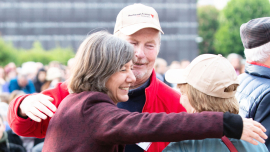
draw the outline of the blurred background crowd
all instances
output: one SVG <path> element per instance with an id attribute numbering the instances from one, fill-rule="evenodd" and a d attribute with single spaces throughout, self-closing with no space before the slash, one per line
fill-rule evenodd
<path id="1" fill-rule="evenodd" d="M 92 32 L 105 29 L 112 33 L 115 22 L 115 18 L 120 10 L 127 5 L 140 2 L 155 8 L 158 13 L 162 28 L 165 34 L 160 38 L 162 39 L 160 51 L 154 67 L 157 74 L 157 78 L 176 89 L 176 84 L 171 84 L 165 81 L 164 77 L 167 69 L 184 69 L 197 56 L 204 53 L 221 54 L 227 58 L 233 66 L 238 75 L 244 73 L 245 59 L 239 32 L 240 25 L 254 18 L 270 16 L 270 5 L 269 0 L 178 0 L 171 1 L 159 0 L 118 0 L 117 2 L 109 0 L 99 1 L 93 1 L 81 0 L 75 1 L 69 0 L 65 1 L 55 0 L 45 1 L 41 0 L 33 2 L 28 0 L 11 0 L 13 1 L 0 0 L 0 113 L 3 117 L 5 126 L 5 130 L 13 134 L 8 125 L 6 119 L 8 104 L 16 97 L 23 94 L 27 94 L 38 93 L 47 89 L 52 88 L 59 82 L 64 82 L 69 76 L 71 67 L 74 63 L 73 58 L 78 46 L 87 35 Z M 21 140 L 15 143 L 20 145 L 30 152 L 36 143 L 32 137 L 29 141 L 23 137 L 17 138 Z"/>
<path id="2" fill-rule="evenodd" d="M 0 67 L 0 98 L 2 102 L 9 104 L 10 101 L 19 95 L 23 94 L 27 94 L 38 93 L 47 89 L 54 88 L 55 85 L 60 82 L 64 82 L 67 78 L 70 73 L 70 68 L 73 63 L 74 58 L 70 58 L 72 59 L 68 60 L 67 66 L 62 64 L 57 61 L 51 61 L 48 65 L 44 65 L 39 62 L 33 62 L 31 61 L 23 63 L 21 67 L 18 67 L 12 62 L 3 67 Z"/>
<path id="3" fill-rule="evenodd" d="M 7 122 L 7 112 L 9 103 L 15 98 L 21 95 L 25 94 L 29 94 L 38 93 L 47 89 L 54 88 L 57 83 L 62 82 L 66 80 L 70 73 L 71 65 L 74 64 L 74 58 L 68 59 L 67 65 L 64 65 L 57 61 L 51 61 L 48 65 L 44 65 L 40 62 L 35 62 L 31 61 L 23 63 L 21 66 L 16 66 L 14 62 L 11 62 L 4 66 L 0 68 L 0 115 L 3 120 L 4 121 L 0 121 L 0 134 L 2 125 L 5 125 L 5 130 L 7 133 L 9 142 L 19 145 L 23 147 L 28 151 L 35 151 L 34 146 L 44 141 L 44 139 L 40 139 L 31 137 L 20 137 L 13 132 L 10 128 Z"/>

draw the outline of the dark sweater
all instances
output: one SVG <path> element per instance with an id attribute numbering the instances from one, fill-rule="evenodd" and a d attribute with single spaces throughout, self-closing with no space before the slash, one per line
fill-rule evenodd
<path id="1" fill-rule="evenodd" d="M 148 79 L 143 85 L 138 88 L 130 90 L 128 94 L 129 98 L 129 100 L 125 102 L 121 102 L 117 104 L 117 107 L 120 108 L 125 109 L 131 112 L 139 112 L 141 113 L 143 109 L 146 99 L 145 93 L 145 89 L 149 86 L 150 83 L 150 79 Z"/>
<path id="2" fill-rule="evenodd" d="M 96 152 L 123 152 L 125 144 L 132 144 L 140 142 L 158 142 L 156 141 L 168 142 L 194 139 L 215 138 L 219 138 L 223 136 L 223 113 L 217 112 L 204 112 L 199 114 L 175 113 L 168 114 L 162 113 L 144 113 L 130 112 L 126 110 L 118 108 L 107 95 L 99 92 L 84 92 L 77 94 L 70 94 L 63 100 L 51 121 L 48 128 L 43 149 L 43 152 L 64 152 L 68 151 L 79 152 L 91 151 Z"/>
<path id="3" fill-rule="evenodd" d="M 128 94 L 129 98 L 129 100 L 125 102 L 121 102 L 117 104 L 117 107 L 120 108 L 125 109 L 131 112 L 139 112 L 141 113 L 143 109 L 146 99 L 145 90 L 150 84 L 150 79 L 148 79 L 143 85 L 138 88 L 130 90 Z M 144 150 L 142 148 L 135 144 L 127 144 L 125 148 L 125 152 L 144 152 Z"/>

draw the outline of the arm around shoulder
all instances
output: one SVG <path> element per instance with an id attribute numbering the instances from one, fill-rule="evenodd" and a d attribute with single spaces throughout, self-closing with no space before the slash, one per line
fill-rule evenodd
<path id="1" fill-rule="evenodd" d="M 53 114 L 52 111 L 55 111 L 58 106 L 64 97 L 65 98 L 68 94 L 67 87 L 66 83 L 59 83 L 55 88 L 47 90 L 39 94 L 29 95 L 25 95 L 15 98 L 10 104 L 8 114 L 8 120 L 9 124 L 13 131 L 19 135 L 24 136 L 28 136 L 41 138 L 45 137 L 46 132 L 49 122 L 50 118 Z M 31 118 L 24 118 L 20 117 L 20 111 L 25 114 Z"/>
<path id="2" fill-rule="evenodd" d="M 100 141 L 119 144 L 130 144 L 144 141 L 151 142 L 167 142 L 194 139 L 214 138 L 218 138 L 223 136 L 223 113 L 215 112 L 206 112 L 195 114 L 189 114 L 184 112 L 180 113 L 172 113 L 168 114 L 164 113 L 140 113 L 134 112 L 132 113 L 122 109 L 120 109 L 113 105 L 109 106 L 108 104 L 102 103 L 96 105 L 90 108 L 94 108 L 91 110 L 85 107 L 85 111 L 84 111 L 87 116 L 86 122 L 90 121 L 93 126 L 91 127 L 97 126 L 98 127 L 92 130 L 98 130 L 95 135 L 98 140 Z M 93 112 L 93 110 L 97 112 Z"/>

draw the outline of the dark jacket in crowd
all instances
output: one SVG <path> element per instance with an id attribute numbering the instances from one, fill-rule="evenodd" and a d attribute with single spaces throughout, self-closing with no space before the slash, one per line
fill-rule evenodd
<path id="1" fill-rule="evenodd" d="M 5 131 L 3 135 L 3 136 L 0 140 L 0 152 L 25 152 L 25 150 L 22 146 L 11 143 L 8 141 L 8 135 Z"/>
<path id="2" fill-rule="evenodd" d="M 8 138 L 9 142 L 14 144 L 19 145 L 23 147 L 23 142 L 20 137 L 11 130 L 9 130 L 8 132 L 7 130 Z M 35 138 L 34 141 L 34 145 L 32 146 L 34 146 L 42 142 L 44 142 L 44 137 L 43 139 Z"/>
<path id="3" fill-rule="evenodd" d="M 263 66 L 247 63 L 246 62 L 245 69 L 245 73 L 240 75 L 239 78 L 240 85 L 237 90 L 236 97 L 240 104 L 240 109 L 239 114 L 243 117 L 249 118 L 253 118 L 254 120 L 259 122 L 267 129 L 266 133 L 268 137 L 270 136 L 270 85 L 270 68 Z M 268 149 L 269 151 L 270 149 L 270 138 L 269 138 L 268 138 L 265 143 Z"/>
<path id="4" fill-rule="evenodd" d="M 201 114 L 173 113 L 168 114 L 164 113 L 146 113 L 130 112 L 124 109 L 118 108 L 106 94 L 98 92 L 84 92 L 77 94 L 71 94 L 66 97 L 59 106 L 54 116 L 50 121 L 47 131 L 43 148 L 43 152 L 65 152 L 69 151 L 84 152 L 88 151 L 99 152 L 123 152 L 124 150 L 125 144 L 132 144 L 144 141 L 155 142 L 161 141 L 165 142 L 174 141 L 178 141 L 188 139 L 219 138 L 223 137 L 223 120 L 219 119 L 224 115 L 220 112 L 202 112 Z"/>
<path id="5" fill-rule="evenodd" d="M 43 82 L 39 81 L 38 77 L 41 71 L 42 72 L 46 72 L 45 69 L 40 69 L 37 74 L 34 80 L 33 81 L 35 88 L 36 92 L 39 93 L 41 92 L 41 88 L 42 86 L 46 81 Z"/>

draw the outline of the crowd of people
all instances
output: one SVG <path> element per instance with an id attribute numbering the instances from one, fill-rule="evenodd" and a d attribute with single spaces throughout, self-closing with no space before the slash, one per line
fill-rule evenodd
<path id="1" fill-rule="evenodd" d="M 270 18 L 261 18 L 249 21 L 241 26 L 241 37 L 245 51 L 247 62 L 239 54 L 230 54 L 226 59 L 220 55 L 200 55 L 191 62 L 187 60 L 175 61 L 168 67 L 165 60 L 157 57 L 163 32 L 160 26 L 157 12 L 151 7 L 140 4 L 133 4 L 122 9 L 118 14 L 113 35 L 103 31 L 93 33 L 82 42 L 77 52 L 76 57 L 69 60 L 66 67 L 55 61 L 44 67 L 41 63 L 29 62 L 25 63 L 20 67 L 16 67 L 13 62 L 0 69 L 1 83 L 0 151 L 28 151 L 62 152 L 71 151 L 132 152 L 209 151 L 230 151 L 234 149 L 241 151 L 268 151 L 269 145 L 268 117 L 267 104 L 268 90 L 267 71 L 270 66 L 270 58 L 260 54 L 266 50 L 270 41 L 268 33 L 270 28 L 264 24 L 270 25 Z M 253 86 L 258 85 L 259 90 L 247 88 L 246 83 Z M 258 36 L 259 30 L 265 31 L 266 35 Z"/>
<path id="2" fill-rule="evenodd" d="M 64 65 L 56 61 L 51 61 L 48 65 L 44 65 L 39 62 L 26 62 L 21 65 L 23 66 L 18 67 L 12 62 L 3 67 L 0 67 L 0 111 L 1 119 L 0 126 L 5 127 L 6 136 L 9 142 L 12 143 L 10 146 L 14 145 L 19 147 L 22 146 L 23 151 L 31 152 L 42 151 L 34 147 L 45 140 L 43 139 L 33 138 L 29 137 L 29 138 L 16 135 L 9 126 L 7 122 L 7 116 L 8 106 L 11 101 L 15 98 L 19 96 L 24 94 L 28 94 L 39 93 L 47 89 L 54 88 L 57 83 L 66 81 L 67 78 L 70 73 L 70 70 L 74 60 L 72 57 L 67 63 L 67 65 Z M 21 152 L 17 148 L 16 152 Z"/>

